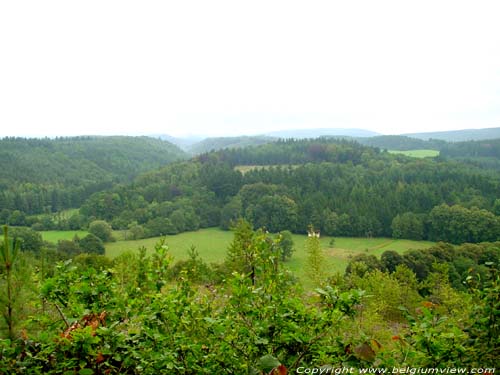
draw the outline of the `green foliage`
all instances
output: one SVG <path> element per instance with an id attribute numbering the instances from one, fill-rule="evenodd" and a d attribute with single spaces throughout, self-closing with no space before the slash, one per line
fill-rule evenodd
<path id="1" fill-rule="evenodd" d="M 12 227 L 9 232 L 11 237 L 15 239 L 20 241 L 20 249 L 24 251 L 30 251 L 35 253 L 39 253 L 43 245 L 42 236 L 37 232 L 29 228 L 19 227 Z"/>
<path id="2" fill-rule="evenodd" d="M 389 250 L 388 250 L 383 253 L 382 254 L 380 260 L 382 264 L 383 269 L 387 270 L 388 272 L 393 273 L 399 265 L 403 264 L 403 258 L 400 254 L 395 251 Z"/>
<path id="3" fill-rule="evenodd" d="M 400 342 L 402 354 L 404 354 L 402 365 L 411 364 L 412 366 L 427 367 L 438 367 L 455 366 L 459 363 L 463 363 L 463 359 L 466 354 L 466 347 L 464 346 L 467 336 L 450 317 L 442 315 L 438 312 L 434 304 L 430 302 L 423 302 L 423 305 L 413 314 L 407 313 L 407 318 L 410 324 L 410 329 L 404 338 L 397 338 Z"/>
<path id="4" fill-rule="evenodd" d="M 101 239 L 94 235 L 90 233 L 84 237 L 80 240 L 79 239 L 78 245 L 82 252 L 89 253 L 93 253 L 102 255 L 106 252 L 105 251 L 104 245 Z"/>
<path id="5" fill-rule="evenodd" d="M 421 240 L 425 237 L 424 226 L 425 218 L 421 215 L 417 215 L 411 212 L 407 212 L 400 215 L 399 214 L 393 219 L 391 224 L 392 234 L 393 238 L 404 238 L 416 240 Z"/>
<path id="6" fill-rule="evenodd" d="M 325 368 L 380 366 L 438 367 L 449 366 L 493 366 L 498 354 L 498 269 L 489 262 L 487 277 L 470 276 L 469 291 L 459 292 L 452 289 L 448 279 L 450 272 L 447 263 L 435 263 L 423 283 L 431 292 L 425 301 L 419 293 L 422 289 L 413 271 L 399 263 L 391 274 L 379 270 L 367 271 L 361 278 L 352 273 L 345 280 L 339 276 L 330 283 L 322 279 L 322 287 L 303 293 L 280 261 L 280 238 L 274 238 L 259 230 L 254 232 L 248 222 L 240 221 L 234 231 L 233 245 L 228 249 L 228 269 L 231 264 L 243 272 L 231 270 L 220 284 L 214 285 L 200 277 L 207 268 L 194 248 L 190 249 L 187 261 L 176 271 L 165 239 L 159 242 L 149 256 L 144 248 L 137 253 L 125 253 L 111 262 L 102 256 L 81 255 L 72 260 L 58 263 L 52 275 L 39 283 L 38 292 L 43 298 L 44 309 L 34 306 L 35 294 L 31 295 L 29 307 L 37 312 L 37 319 L 30 319 L 24 314 L 22 324 L 27 329 L 20 336 L 0 341 L 0 371 L 11 374 L 58 374 L 62 373 L 153 374 L 168 372 L 186 374 L 240 373 L 250 374 L 295 372 L 299 367 Z M 430 252 L 452 261 L 454 254 L 452 248 L 441 245 Z M 474 253 L 479 262 L 496 244 L 474 245 Z M 465 246 L 457 250 L 463 255 L 473 249 Z M 175 282 L 168 279 L 176 272 Z"/>
<path id="7" fill-rule="evenodd" d="M 212 282 L 218 278 L 214 273 L 214 272 L 202 259 L 194 246 L 191 246 L 188 252 L 188 259 L 177 261 L 171 268 L 169 272 L 171 278 L 178 279 L 184 277 L 188 278 L 192 283 L 207 283 Z"/>
<path id="8" fill-rule="evenodd" d="M 313 283 L 313 284 L 318 286 L 323 284 L 325 282 L 327 275 L 327 264 L 326 257 L 321 246 L 319 239 L 319 235 L 315 232 L 312 226 L 309 229 L 309 235 L 307 239 L 305 244 L 307 256 L 306 266 L 307 268 L 306 273 L 308 277 Z"/>
<path id="9" fill-rule="evenodd" d="M 471 313 L 471 323 L 467 330 L 472 342 L 472 350 L 473 357 L 471 362 L 475 365 L 490 364 L 494 366 L 500 355 L 500 279 L 498 269 L 498 263 L 488 262 L 489 271 L 484 280 L 471 276 L 467 277 L 467 283 L 473 295 L 473 300 L 474 304 Z"/>
<path id="10" fill-rule="evenodd" d="M 110 225 L 105 221 L 101 220 L 98 220 L 91 222 L 88 230 L 90 234 L 92 234 L 97 237 L 103 242 L 111 242 L 115 240 L 112 233 L 112 229 Z"/>
<path id="11" fill-rule="evenodd" d="M 476 243 L 478 242 L 495 241 L 500 239 L 500 219 L 487 210 L 481 210 L 475 207 L 468 209 L 458 205 L 450 206 L 443 204 L 436 207 L 431 211 L 429 216 L 430 226 L 430 237 L 437 241 L 444 241 L 458 244 L 466 242 Z"/>
<path id="12" fill-rule="evenodd" d="M 12 244 L 8 235 L 8 226 L 3 226 L 3 235 L 4 239 L 3 243 L 0 247 L 0 254 L 2 258 L 2 274 L 5 273 L 6 295 L 1 298 L 5 304 L 2 308 L 2 315 L 8 328 L 8 337 L 11 341 L 15 337 L 14 326 L 14 317 L 15 287 L 13 277 L 15 262 L 20 250 L 20 243 L 14 240 Z"/>
<path id="13" fill-rule="evenodd" d="M 295 251 L 293 237 L 291 232 L 286 230 L 281 232 L 278 235 L 278 245 L 280 250 L 281 260 L 284 261 L 290 259 L 294 251 Z"/>
<path id="14" fill-rule="evenodd" d="M 246 215 L 256 228 L 265 228 L 271 232 L 275 233 L 283 230 L 295 228 L 296 224 L 298 210 L 297 205 L 293 200 L 285 196 L 277 195 L 261 197 L 257 203 L 248 207 L 246 211 Z"/>
<path id="15" fill-rule="evenodd" d="M 365 254 L 359 254 L 352 258 L 345 270 L 346 275 L 352 274 L 359 277 L 363 277 L 367 272 L 375 270 L 379 270 L 383 269 L 382 263 L 378 258 L 373 255 Z"/>

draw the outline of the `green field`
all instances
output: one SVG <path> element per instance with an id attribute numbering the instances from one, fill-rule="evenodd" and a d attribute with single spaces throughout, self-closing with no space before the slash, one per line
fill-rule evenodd
<path id="1" fill-rule="evenodd" d="M 415 150 L 409 150 L 405 151 L 395 150 L 388 150 L 389 153 L 396 154 L 401 154 L 412 157 L 418 158 L 435 157 L 439 156 L 440 151 L 436 150 L 426 149 L 417 149 Z"/>
<path id="2" fill-rule="evenodd" d="M 329 262 L 328 266 L 330 273 L 343 272 L 351 257 L 360 253 L 365 253 L 380 256 L 385 250 L 393 250 L 401 253 L 409 249 L 420 249 L 429 247 L 434 243 L 425 241 L 397 240 L 389 238 L 362 238 L 340 237 L 335 238 L 334 247 L 330 245 L 331 237 L 322 237 L 320 241 L 325 252 L 328 256 Z M 228 246 L 233 238 L 233 233 L 215 228 L 210 228 L 192 232 L 188 232 L 176 235 L 166 236 L 166 242 L 175 260 L 186 259 L 188 250 L 192 245 L 196 247 L 201 257 L 208 263 L 224 261 Z M 119 241 L 106 244 L 106 255 L 113 258 L 126 251 L 136 251 L 143 246 L 151 253 L 159 239 L 159 237 L 139 240 Z M 289 269 L 302 278 L 307 256 L 305 248 L 306 235 L 293 235 L 295 251 L 291 259 L 286 264 Z"/>
<path id="3" fill-rule="evenodd" d="M 46 241 L 56 243 L 60 240 L 72 240 L 76 234 L 80 238 L 84 237 L 89 233 L 85 231 L 41 231 L 39 232 L 41 235 L 43 240 Z"/>

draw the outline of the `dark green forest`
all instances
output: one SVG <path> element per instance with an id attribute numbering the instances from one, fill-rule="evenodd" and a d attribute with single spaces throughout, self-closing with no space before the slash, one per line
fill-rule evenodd
<path id="1" fill-rule="evenodd" d="M 168 163 L 185 158 L 185 154 L 177 147 L 167 142 L 147 137 L 81 137 L 46 139 L 0 138 L 0 163 L 2 170 L 0 177 L 0 201 L 1 221 L 5 221 L 10 212 L 18 210 L 10 224 L 24 225 L 24 215 L 55 212 L 68 208 L 77 208 L 93 193 L 111 188 L 117 183 L 128 182 L 141 173 L 161 167 Z"/>

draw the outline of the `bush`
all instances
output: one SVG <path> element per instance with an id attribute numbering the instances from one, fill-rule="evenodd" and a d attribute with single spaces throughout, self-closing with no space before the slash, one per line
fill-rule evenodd
<path id="1" fill-rule="evenodd" d="M 105 221 L 101 220 L 97 220 L 92 222 L 91 222 L 89 226 L 89 233 L 93 234 L 104 242 L 110 242 L 115 240 L 112 234 L 112 229 L 110 225 Z"/>
<path id="2" fill-rule="evenodd" d="M 103 243 L 101 239 L 94 235 L 90 233 L 88 235 L 83 238 L 79 241 L 79 245 L 82 252 L 99 254 L 104 256 L 105 252 L 105 248 Z"/>

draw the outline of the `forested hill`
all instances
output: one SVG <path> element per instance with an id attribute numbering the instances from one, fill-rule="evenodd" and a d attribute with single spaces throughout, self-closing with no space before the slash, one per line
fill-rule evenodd
<path id="1" fill-rule="evenodd" d="M 382 136 L 378 136 L 366 138 L 355 138 L 356 141 L 364 145 L 389 150 L 400 150 L 402 151 L 420 149 L 428 149 L 439 150 L 447 144 L 447 142 L 439 140 L 426 140 L 400 135 L 384 135 Z"/>
<path id="2" fill-rule="evenodd" d="M 243 216 L 256 227 L 265 227 L 272 232 L 288 229 L 297 232 L 304 232 L 310 223 L 326 234 L 337 236 L 394 236 L 400 238 L 442 240 L 456 243 L 498 240 L 500 233 L 500 177 L 497 172 L 464 165 L 458 162 L 432 159 L 416 159 L 391 154 L 350 141 L 319 140 L 281 141 L 256 147 L 222 150 L 201 155 L 192 160 L 173 164 L 159 170 L 141 175 L 132 184 L 119 186 L 111 191 L 94 194 L 82 207 L 79 213 L 88 218 L 106 219 L 117 229 L 125 229 L 135 224 L 136 233 L 147 236 L 170 234 L 212 226 L 229 227 L 230 221 Z"/>
<path id="3" fill-rule="evenodd" d="M 468 129 L 448 131 L 432 132 L 420 133 L 406 134 L 402 134 L 409 137 L 422 139 L 427 140 L 433 139 L 434 140 L 442 140 L 450 142 L 455 142 L 475 140 L 484 140 L 491 139 L 500 138 L 500 127 L 494 127 L 496 128 L 472 129 Z"/>
<path id="4" fill-rule="evenodd" d="M 110 187 L 112 183 L 130 181 L 136 176 L 149 170 L 156 169 L 166 164 L 186 157 L 185 153 L 171 143 L 147 137 L 129 137 L 119 136 L 101 137 L 80 137 L 44 139 L 6 138 L 0 140 L 0 163 L 2 167 L 0 178 L 0 209 L 20 210 L 26 213 L 36 213 L 59 210 L 70 207 L 78 207 L 91 193 Z"/>
<path id="5" fill-rule="evenodd" d="M 235 137 L 215 137 L 207 138 L 190 146 L 188 149 L 191 154 L 195 155 L 227 148 L 239 148 L 251 146 L 256 146 L 272 142 L 277 141 L 277 138 L 272 137 L 268 136 L 239 136 Z"/>

